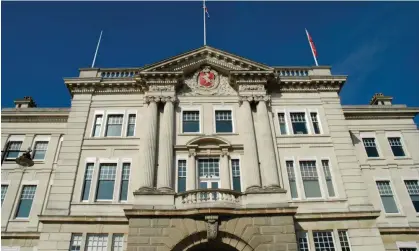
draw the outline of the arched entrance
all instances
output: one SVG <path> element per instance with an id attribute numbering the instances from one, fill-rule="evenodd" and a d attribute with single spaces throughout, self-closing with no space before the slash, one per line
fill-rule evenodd
<path id="1" fill-rule="evenodd" d="M 237 249 L 227 244 L 223 243 L 219 241 L 210 241 L 212 242 L 207 242 L 199 244 L 188 249 L 188 251 L 237 251 Z"/>
<path id="2" fill-rule="evenodd" d="M 232 234 L 226 232 L 220 231 L 215 239 L 211 240 L 207 239 L 207 232 L 200 232 L 190 235 L 179 242 L 173 247 L 172 251 L 240 251 L 253 251 L 254 249 L 247 243 L 238 237 Z"/>

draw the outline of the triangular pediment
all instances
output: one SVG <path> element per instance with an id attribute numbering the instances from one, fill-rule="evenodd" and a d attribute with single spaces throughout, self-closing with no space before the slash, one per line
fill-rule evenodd
<path id="1" fill-rule="evenodd" d="M 204 65 L 210 65 L 222 71 L 268 71 L 273 70 L 273 68 L 232 54 L 209 46 L 204 46 L 197 49 L 178 55 L 156 63 L 145 67 L 140 71 L 145 72 L 183 72 L 185 73 L 194 71 L 200 68 Z"/>

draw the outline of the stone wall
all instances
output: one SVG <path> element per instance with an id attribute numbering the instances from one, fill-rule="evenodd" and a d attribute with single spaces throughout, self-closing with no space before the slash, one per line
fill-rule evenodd
<path id="1" fill-rule="evenodd" d="M 294 221 L 292 216 L 266 216 L 244 217 L 220 216 L 219 221 L 219 229 L 217 237 L 213 242 L 219 242 L 224 243 L 239 250 L 276 250 L 293 251 L 297 250 L 297 246 L 294 225 Z M 181 250 L 207 242 L 207 224 L 203 215 L 189 218 L 131 218 L 129 222 L 128 251 L 158 251 Z"/>
<path id="2" fill-rule="evenodd" d="M 399 243 L 399 245 L 403 245 L 400 243 L 408 243 L 411 245 L 415 243 L 416 243 L 417 247 L 419 247 L 419 236 L 416 231 L 416 233 L 408 234 L 382 234 L 381 237 L 383 241 L 386 251 L 398 251 L 397 243 Z M 405 246 L 399 246 L 402 247 L 407 247 Z"/>
<path id="3" fill-rule="evenodd" d="M 3 238 L 1 240 L 1 245 L 3 250 L 3 247 L 20 247 L 19 251 L 33 251 L 34 249 L 38 244 L 39 239 L 25 238 L 27 239 L 21 238 L 13 238 L 9 239 Z"/>

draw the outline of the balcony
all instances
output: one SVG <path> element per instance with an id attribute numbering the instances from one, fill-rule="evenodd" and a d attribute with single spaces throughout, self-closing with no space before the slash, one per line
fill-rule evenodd
<path id="1" fill-rule="evenodd" d="M 176 194 L 175 199 L 176 207 L 181 208 L 192 208 L 215 207 L 224 207 L 233 208 L 241 206 L 241 199 L 242 193 L 233 190 L 225 189 L 198 189 L 196 190 L 192 190 Z"/>

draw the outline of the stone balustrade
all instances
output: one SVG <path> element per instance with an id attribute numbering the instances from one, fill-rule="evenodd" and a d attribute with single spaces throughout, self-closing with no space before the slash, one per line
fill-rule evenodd
<path id="1" fill-rule="evenodd" d="M 199 189 L 195 190 L 192 190 L 176 194 L 176 197 L 181 199 L 182 204 L 191 205 L 193 204 L 217 202 L 236 203 L 240 203 L 241 199 L 241 193 L 233 190 L 225 189 Z"/>
<path id="2" fill-rule="evenodd" d="M 118 70 L 101 70 L 97 73 L 100 74 L 97 76 L 104 78 L 131 78 L 133 77 L 139 73 L 139 70 L 137 69 L 120 69 Z"/>
<path id="3" fill-rule="evenodd" d="M 281 77 L 305 77 L 309 75 L 309 72 L 310 68 L 306 68 L 297 67 L 293 68 L 285 68 L 277 69 L 278 75 Z"/>

